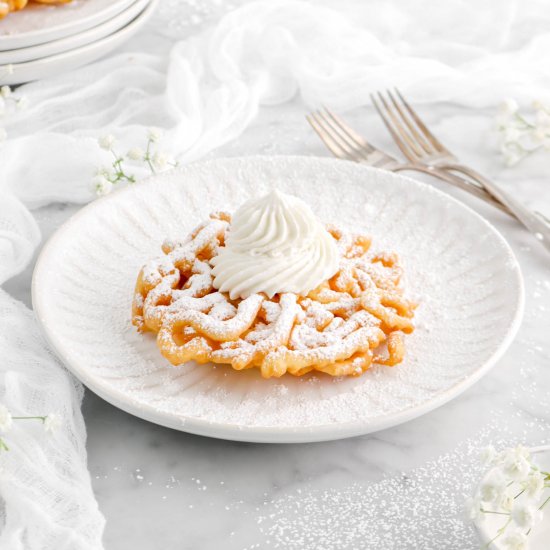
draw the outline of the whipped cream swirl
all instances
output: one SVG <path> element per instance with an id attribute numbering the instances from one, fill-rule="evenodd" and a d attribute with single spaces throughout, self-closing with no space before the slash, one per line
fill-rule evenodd
<path id="1" fill-rule="evenodd" d="M 213 265 L 214 287 L 223 292 L 228 292 L 231 299 L 244 298 L 263 291 L 270 299 L 274 294 L 289 292 L 304 295 L 335 274 L 339 264 L 339 255 L 335 240 L 316 217 L 308 205 L 298 198 L 275 190 L 260 198 L 247 201 L 234 214 L 225 245 L 211 261 Z"/>

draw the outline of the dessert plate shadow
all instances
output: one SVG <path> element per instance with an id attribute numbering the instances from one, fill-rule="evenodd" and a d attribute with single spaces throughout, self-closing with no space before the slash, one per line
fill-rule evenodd
<path id="1" fill-rule="evenodd" d="M 50 343 L 65 365 L 90 389 L 114 405 L 138 417 L 182 431 L 226 439 L 256 442 L 305 442 L 331 440 L 364 434 L 406 422 L 448 402 L 476 382 L 496 363 L 511 342 L 519 326 L 523 310 L 523 286 L 519 266 L 508 244 L 490 224 L 461 202 L 429 186 L 406 177 L 344 161 L 307 157 L 246 157 L 198 163 L 160 175 L 91 203 L 66 222 L 44 247 L 34 272 L 32 293 L 35 312 Z M 238 372 L 224 366 L 187 364 L 174 368 L 159 353 L 153 335 L 139 335 L 131 324 L 131 304 L 136 277 L 143 262 L 160 254 L 160 245 L 165 238 L 183 236 L 214 210 L 234 211 L 245 200 L 265 193 L 274 187 L 307 201 L 322 221 L 372 234 L 374 248 L 396 250 L 403 260 L 407 293 L 420 302 L 415 317 L 416 331 L 406 338 L 407 355 L 403 363 L 393 368 L 376 366 L 358 378 L 337 379 L 320 374 L 264 380 L 255 369 Z"/>

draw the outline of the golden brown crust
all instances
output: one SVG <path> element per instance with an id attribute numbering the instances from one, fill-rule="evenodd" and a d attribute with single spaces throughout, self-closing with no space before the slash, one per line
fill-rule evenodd
<path id="1" fill-rule="evenodd" d="M 183 241 L 165 242 L 162 247 L 164 255 L 146 264 L 138 275 L 132 309 L 132 322 L 141 332 L 150 331 L 157 333 L 157 343 L 162 353 L 174 366 L 193 360 L 199 363 L 211 362 L 230 365 L 237 370 L 258 368 L 264 378 L 279 377 L 286 373 L 299 376 L 316 370 L 334 376 L 359 376 L 374 363 L 393 366 L 401 362 L 405 353 L 404 334 L 414 331 L 412 319 L 416 305 L 404 297 L 399 286 L 402 272 L 394 253 L 370 254 L 371 238 L 361 235 L 350 235 L 332 227 L 328 230 L 337 242 L 342 257 L 339 272 L 305 296 L 288 293 L 276 295 L 271 299 L 260 293 L 244 299 L 231 300 L 228 295 L 214 289 L 210 262 L 224 242 L 231 218 L 226 213 L 212 215 L 210 220 L 200 225 Z"/>

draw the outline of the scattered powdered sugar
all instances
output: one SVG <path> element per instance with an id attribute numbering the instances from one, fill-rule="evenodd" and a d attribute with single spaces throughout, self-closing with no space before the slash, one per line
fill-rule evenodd
<path id="1" fill-rule="evenodd" d="M 364 550 L 462 550 L 479 548 L 479 541 L 465 509 L 465 499 L 472 494 L 483 472 L 480 456 L 481 447 L 490 443 L 502 447 L 506 440 L 501 434 L 499 441 L 490 438 L 497 425 L 493 425 L 492 430 L 487 429 L 475 439 L 463 442 L 453 451 L 408 472 L 385 478 L 373 484 L 354 483 L 343 487 L 327 489 L 299 489 L 265 503 L 259 509 L 256 519 L 262 542 L 242 549 L 259 548 L 314 550 L 351 549 Z"/>

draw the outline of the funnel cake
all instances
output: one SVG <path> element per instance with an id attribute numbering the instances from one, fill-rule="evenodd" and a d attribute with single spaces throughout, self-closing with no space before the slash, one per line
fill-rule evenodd
<path id="1" fill-rule="evenodd" d="M 326 228 L 337 249 L 337 272 L 306 293 L 288 292 L 276 293 L 269 297 L 265 292 L 256 292 L 247 296 L 230 296 L 230 292 L 217 290 L 214 273 L 215 259 L 226 246 L 231 225 L 231 216 L 226 213 L 215 213 L 182 241 L 167 241 L 162 245 L 163 255 L 147 263 L 138 275 L 133 302 L 132 322 L 140 332 L 150 331 L 157 334 L 157 343 L 162 355 L 176 366 L 191 360 L 231 365 L 236 370 L 258 368 L 264 378 L 279 377 L 286 373 L 299 376 L 315 370 L 334 376 L 359 376 L 374 363 L 391 366 L 401 363 L 405 353 L 404 334 L 414 331 L 412 320 L 415 304 L 404 297 L 400 284 L 402 270 L 394 253 L 370 253 L 370 237 L 345 233 L 333 227 Z"/>

